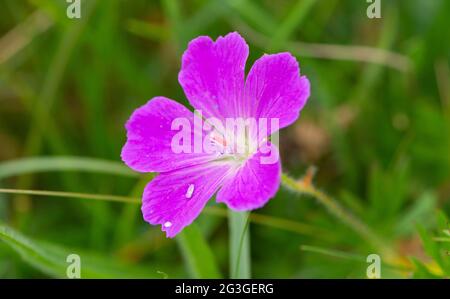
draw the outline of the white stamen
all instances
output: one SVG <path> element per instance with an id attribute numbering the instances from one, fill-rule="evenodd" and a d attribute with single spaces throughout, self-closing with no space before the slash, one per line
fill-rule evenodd
<path id="1" fill-rule="evenodd" d="M 195 187 L 194 184 L 190 184 L 187 190 L 185 195 L 186 197 L 186 198 L 190 199 L 192 197 L 194 190 Z"/>

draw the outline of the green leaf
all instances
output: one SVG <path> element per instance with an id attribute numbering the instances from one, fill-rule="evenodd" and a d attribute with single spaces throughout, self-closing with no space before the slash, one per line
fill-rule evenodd
<path id="1" fill-rule="evenodd" d="M 447 256 L 444 257 L 445 251 L 444 249 L 440 247 L 440 243 L 436 242 L 430 234 L 420 225 L 418 225 L 418 229 L 425 251 L 439 266 L 444 272 L 448 273 L 450 270 L 448 263 Z"/>
<path id="2" fill-rule="evenodd" d="M 187 265 L 189 271 L 194 278 L 221 278 L 221 275 L 212 251 L 196 224 L 192 224 L 185 228 L 176 238 L 176 240 Z"/>
<path id="3" fill-rule="evenodd" d="M 448 220 L 447 217 L 443 211 L 438 211 L 437 216 L 437 220 L 439 229 L 440 229 L 445 236 L 450 236 L 450 225 Z"/>
<path id="4" fill-rule="evenodd" d="M 35 268 L 52 277 L 61 278 L 65 278 L 67 269 L 70 263 L 66 262 L 67 257 L 71 254 L 76 254 L 80 256 L 81 266 L 81 278 L 161 278 L 156 269 L 153 271 L 147 268 L 125 265 L 113 259 L 79 250 L 72 250 L 53 244 L 32 239 L 5 225 L 0 224 L 0 239 L 20 255 L 25 262 Z"/>
<path id="5" fill-rule="evenodd" d="M 436 205 L 437 200 L 436 195 L 432 192 L 425 192 L 413 202 L 412 206 L 407 209 L 403 214 L 399 215 L 398 219 L 395 225 L 395 229 L 398 234 L 404 234 L 402 235 L 410 234 L 414 232 L 414 223 L 426 223 L 426 220 L 430 218 L 433 214 L 433 210 Z"/>
<path id="6" fill-rule="evenodd" d="M 413 258 L 410 258 L 411 261 L 414 265 L 416 269 L 415 270 L 413 274 L 413 278 L 418 279 L 433 279 L 440 278 L 440 277 L 430 272 L 427 268 L 422 262 L 417 259 L 412 257 Z"/>

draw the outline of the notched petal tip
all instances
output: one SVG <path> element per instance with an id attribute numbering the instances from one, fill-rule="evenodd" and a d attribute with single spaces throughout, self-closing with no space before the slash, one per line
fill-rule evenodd
<path id="1" fill-rule="evenodd" d="M 253 107 L 252 115 L 258 118 L 278 118 L 280 129 L 293 123 L 298 117 L 309 95 L 309 82 L 305 76 L 301 76 L 299 64 L 296 58 L 290 52 L 281 52 L 281 53 L 262 55 L 253 65 L 246 80 L 245 86 L 247 98 L 251 99 L 256 103 Z"/>
<path id="2" fill-rule="evenodd" d="M 248 48 L 248 44 L 247 44 L 245 39 L 236 31 L 235 31 L 227 33 L 225 36 L 220 36 L 216 39 L 215 43 L 219 43 L 217 42 L 222 41 L 232 42 L 232 41 Z"/>
<path id="3" fill-rule="evenodd" d="M 181 69 L 178 75 L 178 80 L 184 91 L 188 100 L 195 109 L 202 111 L 205 118 L 214 117 L 219 119 L 236 116 L 237 112 L 238 101 L 243 89 L 245 77 L 245 65 L 249 51 L 249 47 L 243 38 L 236 32 L 232 32 L 226 35 L 218 37 L 215 41 L 207 36 L 201 36 L 194 39 L 190 42 L 182 57 Z"/>

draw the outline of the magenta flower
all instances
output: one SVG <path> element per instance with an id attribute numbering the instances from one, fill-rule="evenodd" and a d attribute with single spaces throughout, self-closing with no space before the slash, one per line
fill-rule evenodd
<path id="1" fill-rule="evenodd" d="M 156 172 L 160 173 L 144 189 L 142 211 L 145 220 L 153 225 L 162 225 L 162 230 L 166 232 L 167 237 L 173 237 L 196 218 L 212 196 L 216 193 L 216 201 L 224 203 L 231 209 L 239 211 L 250 210 L 262 207 L 274 196 L 280 184 L 281 166 L 279 159 L 270 163 L 262 163 L 262 158 L 269 153 L 263 149 L 263 142 L 272 150 L 277 149 L 264 138 L 250 134 L 235 136 L 238 143 L 242 143 L 248 146 L 246 151 L 237 153 L 235 146 L 229 146 L 229 134 L 212 129 L 212 134 L 203 131 L 190 133 L 189 139 L 202 138 L 207 140 L 217 148 L 217 152 L 197 151 L 174 151 L 172 143 L 177 132 L 173 127 L 174 119 L 186 119 L 193 129 L 201 118 L 182 105 L 166 97 L 156 97 L 134 111 L 126 125 L 127 133 L 127 141 L 122 150 L 122 159 L 130 168 L 140 172 Z M 215 118 L 221 121 L 232 118 L 277 119 L 280 128 L 288 126 L 296 120 L 310 93 L 310 85 L 308 79 L 300 74 L 298 63 L 290 53 L 281 53 L 270 55 L 264 55 L 256 61 L 245 79 L 245 66 L 248 55 L 248 46 L 243 38 L 234 31 L 214 41 L 206 36 L 201 36 L 191 41 L 182 58 L 182 64 L 178 79 L 190 103 L 196 110 L 200 110 L 204 118 Z M 268 130 L 267 135 L 274 133 L 278 128 L 272 127 Z"/>

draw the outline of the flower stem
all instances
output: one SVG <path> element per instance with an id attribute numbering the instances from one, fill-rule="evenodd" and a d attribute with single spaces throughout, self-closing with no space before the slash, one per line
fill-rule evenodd
<path id="1" fill-rule="evenodd" d="M 282 184 L 289 189 L 301 194 L 305 194 L 313 197 L 329 211 L 334 216 L 343 222 L 384 254 L 390 258 L 397 259 L 397 255 L 393 249 L 387 245 L 387 243 L 376 234 L 364 223 L 350 212 L 344 208 L 332 198 L 316 188 L 311 181 L 311 177 L 307 177 L 303 180 L 298 181 L 285 174 L 282 174 Z"/>
<path id="2" fill-rule="evenodd" d="M 250 242 L 250 236 L 248 228 L 249 224 L 249 212 L 235 212 L 229 209 L 229 213 L 230 253 L 230 274 L 231 278 L 243 279 L 250 278 L 251 274 Z"/>

